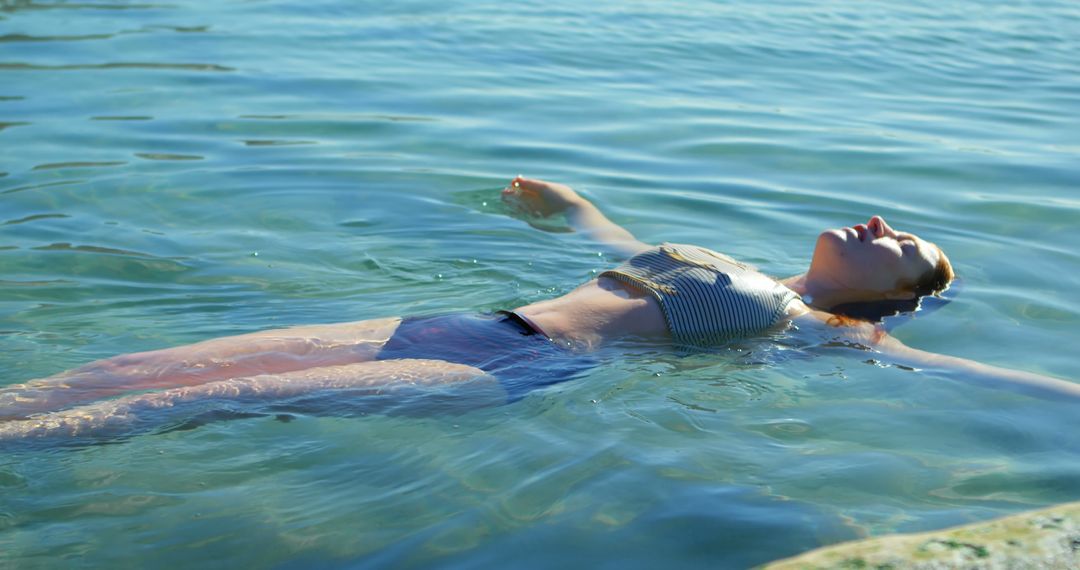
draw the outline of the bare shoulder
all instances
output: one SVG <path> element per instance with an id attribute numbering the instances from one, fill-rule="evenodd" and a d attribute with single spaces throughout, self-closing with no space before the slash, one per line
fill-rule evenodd
<path id="1" fill-rule="evenodd" d="M 799 335 L 811 342 L 837 342 L 850 343 L 867 348 L 873 348 L 882 343 L 889 336 L 884 328 L 873 323 L 827 312 L 809 307 L 800 302 L 795 304 L 789 309 L 788 318 Z"/>

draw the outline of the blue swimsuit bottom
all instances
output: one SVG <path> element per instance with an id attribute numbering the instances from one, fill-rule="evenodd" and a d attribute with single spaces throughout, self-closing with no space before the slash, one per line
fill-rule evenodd
<path id="1" fill-rule="evenodd" d="M 595 358 L 558 346 L 517 315 L 507 310 L 494 314 L 478 314 L 460 313 L 404 319 L 375 359 L 382 360 L 411 358 L 441 360 L 476 367 L 496 377 L 509 395 L 509 402 L 517 401 L 535 389 L 575 379 L 595 365 Z"/>

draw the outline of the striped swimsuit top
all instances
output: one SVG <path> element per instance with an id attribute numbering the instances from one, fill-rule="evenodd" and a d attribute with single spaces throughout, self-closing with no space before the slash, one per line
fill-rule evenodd
<path id="1" fill-rule="evenodd" d="M 788 304 L 799 296 L 793 291 L 750 267 L 722 254 L 697 246 L 665 243 L 636 255 L 617 268 L 599 274 L 647 291 L 658 301 L 674 341 L 679 345 L 708 346 L 761 333 L 775 326 L 783 317 Z"/>

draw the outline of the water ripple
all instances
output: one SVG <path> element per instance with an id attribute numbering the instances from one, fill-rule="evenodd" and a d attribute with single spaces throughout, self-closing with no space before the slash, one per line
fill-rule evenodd
<path id="1" fill-rule="evenodd" d="M 96 246 L 80 245 L 73 246 L 71 243 L 55 243 L 43 246 L 37 246 L 30 249 L 44 251 L 69 251 L 110 254 L 135 256 L 137 257 L 156 258 L 157 256 L 138 252 L 120 249 Z"/>
<path id="2" fill-rule="evenodd" d="M 307 145 L 319 144 L 317 141 L 293 140 L 241 140 L 247 146 L 259 147 L 260 146 L 284 146 Z"/>
<path id="3" fill-rule="evenodd" d="M 642 240 L 703 243 L 755 263 L 774 274 L 802 272 L 819 228 L 878 213 L 944 246 L 971 286 L 930 320 L 915 318 L 900 331 L 919 348 L 1074 376 L 1079 312 L 1069 299 L 1080 275 L 1075 119 L 1079 100 L 1075 1 L 1042 0 L 1035 6 L 956 0 L 781 3 L 635 0 L 490 2 L 228 2 L 158 5 L 155 0 L 0 0 L 0 62 L 0 167 L 2 256 L 0 329 L 28 332 L 3 338 L 0 370 L 32 378 L 112 354 L 296 324 L 513 306 L 554 296 L 612 264 L 584 234 L 539 232 L 501 207 L 498 188 L 517 172 L 571 183 Z M 15 506 L 0 508 L 0 566 L 35 565 L 93 546 L 88 565 L 139 566 L 170 547 L 200 565 L 226 549 L 242 564 L 296 566 L 305 562 L 499 565 L 525 543 L 542 545 L 534 565 L 601 559 L 647 566 L 753 566 L 745 556 L 792 546 L 791 528 L 814 535 L 795 545 L 836 541 L 827 521 L 840 516 L 871 532 L 952 522 L 1076 495 L 1075 410 L 857 362 L 828 350 L 773 361 L 756 348 L 742 357 L 727 350 L 695 358 L 628 349 L 604 361 L 586 381 L 560 385 L 506 406 L 450 418 L 359 418 L 229 422 L 59 456 L 33 453 L 0 463 L 0 493 Z M 254 536 L 272 546 L 253 555 L 232 547 Z M 998 463 L 1001 476 L 965 476 L 965 468 Z M 746 501 L 725 494 L 732 486 L 764 489 Z M 143 501 L 150 491 L 185 499 L 168 505 Z M 142 550 L 126 548 L 133 528 L 141 529 Z M 758 511 L 758 495 L 787 498 Z M 618 554 L 624 537 L 643 555 Z"/>
<path id="4" fill-rule="evenodd" d="M 399 122 L 436 122 L 440 120 L 438 117 L 399 115 L 342 113 L 344 114 L 246 114 L 236 117 L 241 119 L 262 120 L 301 120 L 334 122 L 359 120 L 364 121 L 369 120 Z"/>
<path id="5" fill-rule="evenodd" d="M 126 165 L 128 162 L 120 161 L 73 161 L 71 162 L 51 163 L 41 164 L 35 166 L 31 169 L 37 171 L 44 170 L 49 170 L 71 168 L 89 168 L 106 167 Z M 13 192 L 16 190 L 10 190 L 6 192 Z M 56 183 L 52 185 L 57 185 L 61 183 Z"/>
<path id="6" fill-rule="evenodd" d="M 135 153 L 135 156 L 147 160 L 170 161 L 188 161 L 203 160 L 204 156 L 161 153 Z"/>
<path id="7" fill-rule="evenodd" d="M 73 285 L 78 283 L 75 281 L 64 279 L 54 279 L 29 281 L 9 280 L 0 279 L 0 286 L 7 287 L 46 287 L 56 285 Z"/>
<path id="8" fill-rule="evenodd" d="M 53 214 L 43 214 L 33 215 L 22 218 L 5 221 L 1 225 L 12 225 L 24 223 L 37 220 L 46 219 L 68 218 L 72 216 L 57 213 Z"/>
<path id="9" fill-rule="evenodd" d="M 83 35 L 51 36 L 34 36 L 23 34 L 9 34 L 5 35 L 0 35 L 0 43 L 29 42 L 71 41 L 98 40 L 115 38 L 115 34 L 93 34 Z"/>
<path id="10" fill-rule="evenodd" d="M 103 33 L 72 35 L 33 35 L 19 33 L 0 35 L 0 43 L 29 43 L 110 40 L 122 35 L 151 33 L 160 30 L 167 30 L 179 33 L 203 33 L 209 31 L 209 26 L 192 26 L 188 27 L 163 25 L 152 25 L 133 30 L 122 30 L 112 33 Z"/>
<path id="11" fill-rule="evenodd" d="M 67 180 L 29 185 L 8 189 L 0 193 L 1 194 L 11 194 L 31 190 L 53 187 L 64 186 L 84 183 L 88 180 L 76 179 L 78 180 Z"/>
<path id="12" fill-rule="evenodd" d="M 94 116 L 89 120 L 98 121 L 147 121 L 155 119 L 151 116 L 138 115 L 124 116 L 123 115 L 111 116 L 105 115 L 107 116 Z"/>
<path id="13" fill-rule="evenodd" d="M 171 8 L 176 8 L 176 5 L 168 4 L 125 4 L 64 2 L 48 3 L 43 3 L 32 0 L 5 0 L 0 3 L 0 11 L 5 12 L 60 10 L 141 10 Z"/>
<path id="14" fill-rule="evenodd" d="M 32 64 L 17 62 L 0 62 L 0 71 L 8 70 L 13 71 L 53 71 L 86 70 L 136 69 L 159 70 L 173 70 L 207 72 L 234 72 L 236 68 L 214 64 L 190 63 L 129 62 L 113 62 L 97 64 L 62 64 L 54 65 Z"/>

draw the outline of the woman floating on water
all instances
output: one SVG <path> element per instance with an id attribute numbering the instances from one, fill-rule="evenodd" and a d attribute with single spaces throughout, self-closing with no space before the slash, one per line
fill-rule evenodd
<path id="1" fill-rule="evenodd" d="M 565 214 L 572 227 L 629 258 L 623 265 L 603 273 L 564 296 L 493 314 L 457 314 L 409 318 L 392 318 L 275 330 L 211 340 L 193 345 L 108 358 L 52 377 L 0 389 L 0 441 L 126 433 L 159 419 L 156 410 L 201 410 L 208 402 L 231 403 L 304 400 L 365 402 L 394 407 L 407 402 L 479 406 L 506 403 L 537 387 L 572 378 L 590 363 L 590 351 L 626 338 L 704 348 L 755 335 L 783 333 L 827 342 L 838 341 L 879 353 L 881 359 L 897 364 L 937 370 L 967 382 L 1022 391 L 1038 396 L 1080 398 L 1080 384 L 910 348 L 888 334 L 880 323 L 852 316 L 875 311 L 915 310 L 921 297 L 942 292 L 954 277 L 950 262 L 939 247 L 912 234 L 896 231 L 879 216 L 850 228 L 826 230 L 819 235 L 807 273 L 778 281 L 730 258 L 701 247 L 667 243 L 654 247 L 638 240 L 567 186 L 518 177 L 502 193 L 503 199 L 514 209 L 542 216 Z"/>

